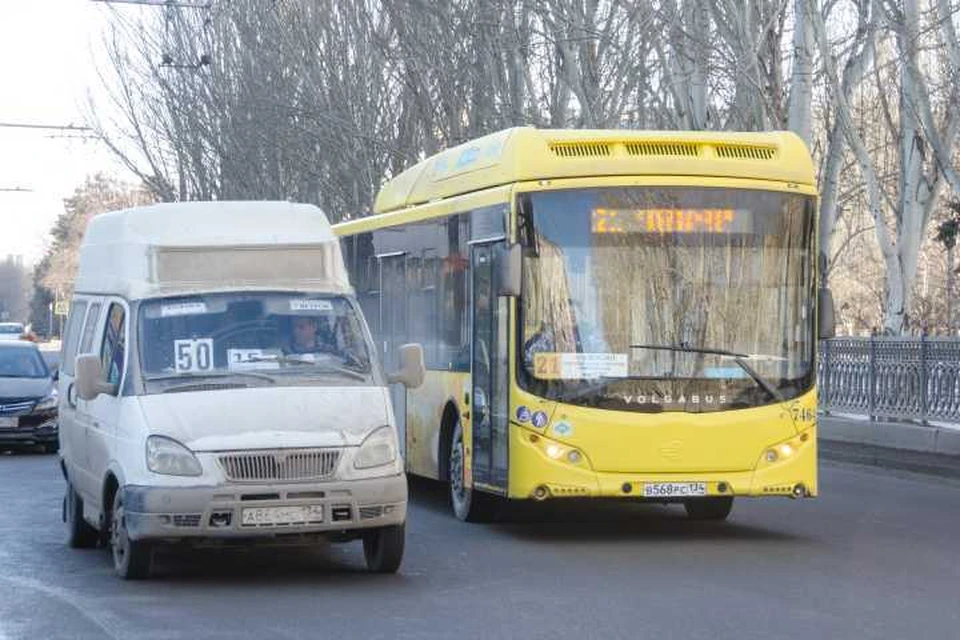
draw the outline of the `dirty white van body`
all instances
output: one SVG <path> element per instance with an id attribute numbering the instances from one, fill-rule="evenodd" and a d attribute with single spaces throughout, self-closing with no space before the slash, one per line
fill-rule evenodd
<path id="1" fill-rule="evenodd" d="M 109 543 L 116 571 L 123 577 L 148 576 L 154 549 L 164 542 L 267 539 L 309 543 L 320 537 L 338 540 L 362 539 L 368 567 L 376 571 L 396 571 L 402 558 L 408 493 L 387 386 L 394 381 L 417 387 L 423 376 L 422 351 L 416 344 L 403 347 L 404 370 L 388 376 L 382 371 L 342 262 L 339 246 L 322 211 L 312 206 L 279 202 L 207 202 L 156 205 L 96 216 L 89 224 L 80 253 L 79 271 L 63 346 L 60 386 L 60 434 L 62 467 L 67 483 L 63 509 L 71 547 Z"/>

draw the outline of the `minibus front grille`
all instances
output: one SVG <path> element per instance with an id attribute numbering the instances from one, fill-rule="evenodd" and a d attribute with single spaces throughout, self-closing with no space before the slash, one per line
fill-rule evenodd
<path id="1" fill-rule="evenodd" d="M 218 462 L 228 481 L 235 482 L 296 482 L 322 480 L 330 478 L 335 474 L 341 453 L 340 449 L 288 449 L 282 450 L 225 453 L 219 455 Z"/>

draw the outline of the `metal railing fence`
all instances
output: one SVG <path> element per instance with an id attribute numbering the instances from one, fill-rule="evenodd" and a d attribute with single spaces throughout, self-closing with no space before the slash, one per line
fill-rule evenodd
<path id="1" fill-rule="evenodd" d="M 882 337 L 860 338 L 844 337 L 821 341 L 819 346 L 818 375 L 820 409 L 827 412 L 853 413 L 878 418 L 912 419 L 922 421 L 960 422 L 960 339 L 937 337 Z"/>

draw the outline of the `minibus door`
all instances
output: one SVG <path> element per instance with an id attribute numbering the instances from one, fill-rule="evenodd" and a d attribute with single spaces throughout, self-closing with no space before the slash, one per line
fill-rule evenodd
<path id="1" fill-rule="evenodd" d="M 507 361 L 508 299 L 496 295 L 494 259 L 498 252 L 505 250 L 505 244 L 501 241 L 481 244 L 471 244 L 472 338 L 471 372 L 472 418 L 472 473 L 473 483 L 483 489 L 502 494 L 507 493 L 508 433 L 507 386 L 508 372 Z"/>
<path id="2" fill-rule="evenodd" d="M 381 302 L 379 319 L 381 359 L 387 372 L 396 371 L 399 367 L 399 347 L 407 342 L 406 252 L 377 255 L 380 266 L 380 282 Z M 390 385 L 390 394 L 396 422 L 401 455 L 406 458 L 406 387 L 401 384 Z"/>

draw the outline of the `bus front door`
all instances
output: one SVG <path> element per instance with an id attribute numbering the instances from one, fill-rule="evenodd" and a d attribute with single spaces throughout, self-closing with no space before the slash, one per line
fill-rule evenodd
<path id="1" fill-rule="evenodd" d="M 507 348 L 508 314 L 508 299 L 496 296 L 494 258 L 497 253 L 505 250 L 502 242 L 471 245 L 472 301 L 472 353 L 471 357 L 472 401 L 472 476 L 474 486 L 487 491 L 505 495 L 507 491 L 508 438 Z"/>
<path id="2" fill-rule="evenodd" d="M 407 291 L 406 254 L 402 252 L 377 255 L 380 266 L 380 296 L 381 302 L 379 319 L 381 359 L 386 371 L 395 371 L 399 366 L 399 347 L 407 341 Z M 390 385 L 390 395 L 394 411 L 402 457 L 406 458 L 406 388 L 401 384 Z"/>

